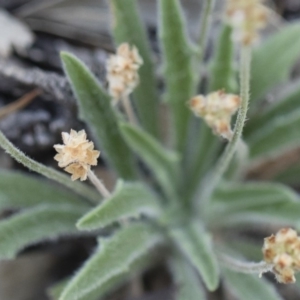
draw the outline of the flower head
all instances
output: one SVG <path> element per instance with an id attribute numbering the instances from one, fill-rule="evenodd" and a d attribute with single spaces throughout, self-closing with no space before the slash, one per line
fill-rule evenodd
<path id="1" fill-rule="evenodd" d="M 229 25 L 233 27 L 234 31 L 233 38 L 245 45 L 250 45 L 254 43 L 258 38 L 258 31 L 264 28 L 266 25 L 268 17 L 268 11 L 266 7 L 262 4 L 263 0 L 227 0 L 226 13 L 226 21 Z"/>
<path id="2" fill-rule="evenodd" d="M 75 180 L 78 179 L 82 180 L 86 180 L 88 171 L 89 171 L 91 166 L 97 165 L 97 159 L 100 155 L 100 151 L 94 150 L 94 144 L 86 139 L 86 132 L 83 130 L 77 132 L 71 129 L 70 134 L 66 132 L 62 132 L 63 145 L 54 145 L 55 150 L 59 153 L 53 158 L 58 162 L 59 167 L 64 168 L 67 172 L 72 174 L 71 180 Z"/>
<path id="3" fill-rule="evenodd" d="M 107 63 L 107 78 L 109 86 L 109 93 L 115 100 L 119 100 L 121 98 L 130 94 L 138 84 L 139 80 L 138 70 L 143 63 L 143 61 L 138 52 L 137 48 L 133 46 L 130 49 L 130 44 L 124 43 L 118 47 L 116 55 L 111 55 Z"/>
<path id="4" fill-rule="evenodd" d="M 265 238 L 264 243 L 263 249 L 264 259 L 268 264 L 274 264 L 273 271 L 278 281 L 282 283 L 294 283 L 296 279 L 295 278 L 294 273 L 300 270 L 300 237 L 298 236 L 296 231 L 290 228 L 283 228 L 275 235 Z"/>
<path id="5" fill-rule="evenodd" d="M 232 136 L 231 124 L 231 118 L 233 114 L 237 111 L 240 105 L 240 97 L 236 95 L 231 94 L 227 94 L 222 90 L 215 92 L 211 93 L 206 96 L 200 95 L 196 96 L 189 101 L 189 105 L 192 110 L 196 116 L 203 118 L 208 125 L 213 129 L 214 133 L 223 137 L 230 140 Z"/>

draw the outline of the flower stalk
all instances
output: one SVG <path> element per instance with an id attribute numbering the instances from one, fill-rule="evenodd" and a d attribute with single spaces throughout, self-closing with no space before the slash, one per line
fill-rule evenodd
<path id="1" fill-rule="evenodd" d="M 263 261 L 261 262 L 246 262 L 237 260 L 225 254 L 221 253 L 219 253 L 218 257 L 220 261 L 223 265 L 229 269 L 240 273 L 251 274 L 259 274 L 260 276 L 264 273 L 271 271 L 273 268 L 273 264 L 270 264 Z"/>
<path id="2" fill-rule="evenodd" d="M 210 176 L 208 176 L 203 189 L 202 190 L 202 198 L 201 205 L 205 205 L 206 208 L 214 191 L 228 167 L 236 151 L 239 142 L 242 135 L 243 130 L 246 119 L 250 95 L 250 75 L 251 53 L 251 47 L 243 46 L 241 52 L 241 59 L 240 80 L 240 84 L 241 88 L 240 92 L 241 102 L 241 106 L 239 110 L 232 138 L 225 149 L 222 155 L 219 159 L 213 171 Z"/>
<path id="3" fill-rule="evenodd" d="M 132 106 L 128 95 L 123 95 L 125 96 L 121 97 L 122 104 L 129 121 L 132 125 L 137 126 L 138 124 L 138 122 Z"/>
<path id="4" fill-rule="evenodd" d="M 105 199 L 110 197 L 111 195 L 111 194 L 105 186 L 99 179 L 92 170 L 88 170 L 87 175 L 89 179 L 100 193 L 103 197 Z"/>
<path id="5" fill-rule="evenodd" d="M 99 203 L 99 195 L 92 190 L 87 186 L 79 182 L 75 183 L 71 181 L 69 177 L 51 168 L 45 166 L 41 164 L 26 156 L 23 152 L 18 149 L 6 138 L 2 132 L 0 132 L 0 146 L 11 156 L 17 161 L 29 169 L 61 184 L 72 190 L 78 194 L 89 200 L 89 202 L 94 203 Z"/>

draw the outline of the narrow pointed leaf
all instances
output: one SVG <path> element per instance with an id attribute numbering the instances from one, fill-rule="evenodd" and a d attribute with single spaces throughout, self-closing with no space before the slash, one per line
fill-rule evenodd
<path id="1" fill-rule="evenodd" d="M 151 56 L 150 47 L 147 38 L 146 32 L 138 13 L 137 0 L 109 0 L 112 9 L 114 21 L 113 22 L 113 35 L 118 45 L 125 42 L 135 46 L 138 48 L 139 52 L 143 59 L 143 66 L 139 69 L 140 81 L 134 92 L 135 103 L 138 111 L 140 121 L 144 128 L 152 135 L 157 136 L 158 134 L 158 95 L 156 89 L 156 84 L 153 65 Z"/>
<path id="2" fill-rule="evenodd" d="M 291 189 L 281 184 L 275 183 L 270 183 L 255 182 L 251 183 L 225 183 L 220 186 L 214 194 L 211 203 L 211 213 L 217 221 L 228 215 L 231 215 L 238 212 L 246 212 L 252 209 L 257 209 L 270 206 L 277 204 L 296 203 L 299 199 L 298 195 Z"/>
<path id="3" fill-rule="evenodd" d="M 10 142 L 0 130 L 0 147 L 2 148 L 12 157 L 18 162 L 30 170 L 35 172 L 64 186 L 80 195 L 84 198 L 91 202 L 99 201 L 99 194 L 95 190 L 90 188 L 85 184 L 81 182 L 72 182 L 70 176 L 63 173 L 52 168 L 46 166 L 32 159 L 27 156 Z"/>
<path id="4" fill-rule="evenodd" d="M 247 274 L 243 274 L 224 269 L 223 272 L 224 276 L 225 284 L 231 292 L 235 295 L 237 300 L 255 300 L 262 299 L 283 300 L 283 299 L 276 290 L 274 286 L 266 280 L 258 277 L 258 275 Z"/>
<path id="5" fill-rule="evenodd" d="M 166 89 L 166 100 L 171 106 L 173 122 L 173 126 L 175 130 L 174 135 L 176 142 L 177 148 L 179 151 L 183 149 L 187 133 L 189 121 L 191 114 L 186 104 L 193 94 L 194 93 L 192 60 L 193 56 L 187 37 L 187 31 L 184 23 L 181 5 L 178 0 L 159 0 L 159 17 L 160 23 L 159 34 L 162 48 L 164 63 L 164 70 Z"/>
<path id="6" fill-rule="evenodd" d="M 274 34 L 263 43 L 259 48 L 254 51 L 251 70 L 252 70 L 251 80 L 252 78 L 251 86 L 252 108 L 254 108 L 253 103 L 262 97 L 273 87 L 277 84 L 287 79 L 292 67 L 300 55 L 300 41 L 299 37 L 300 33 L 300 23 L 293 23 L 295 24 L 288 25 L 282 28 L 279 32 Z"/>
<path id="7" fill-rule="evenodd" d="M 252 163 L 258 163 L 263 160 L 266 159 L 274 158 L 288 151 L 290 151 L 300 146 L 300 133 L 298 129 L 300 126 L 300 110 L 297 110 L 287 115 L 282 115 L 278 117 L 266 124 L 266 126 L 262 128 L 246 140 L 249 145 L 250 153 L 250 158 L 252 159 Z"/>
<path id="8" fill-rule="evenodd" d="M 51 183 L 36 177 L 34 177 L 26 173 L 4 170 L 6 171 L 0 171 L 0 209 L 9 208 L 24 208 L 46 203 L 51 204 L 66 204 L 84 207 L 89 207 L 81 199 L 79 196 L 67 190 L 65 190 Z"/>
<path id="9" fill-rule="evenodd" d="M 299 215 L 300 209 L 300 201 L 298 198 L 297 202 L 278 203 L 270 205 L 263 205 L 251 208 L 244 210 L 236 211 L 226 214 L 222 215 L 213 215 L 214 219 L 211 220 L 211 226 L 215 226 L 219 227 L 221 226 L 226 227 L 247 226 L 251 225 L 258 226 L 266 225 L 271 223 L 274 225 L 282 227 L 289 226 L 300 228 L 300 219 Z"/>
<path id="10" fill-rule="evenodd" d="M 61 58 L 64 64 L 64 68 L 78 101 L 81 114 L 86 122 L 92 127 L 99 142 L 104 151 L 104 154 L 108 161 L 115 169 L 122 178 L 127 179 L 131 179 L 135 177 L 135 172 L 133 158 L 128 148 L 122 138 L 118 128 L 117 119 L 111 105 L 111 100 L 100 84 L 83 63 L 70 53 L 61 52 Z"/>
<path id="11" fill-rule="evenodd" d="M 129 271 L 132 265 L 149 251 L 153 247 L 162 241 L 161 236 L 148 225 L 139 223 L 122 228 L 110 238 L 100 240 L 98 249 L 96 251 L 82 267 L 69 283 L 61 295 L 60 300 L 79 300 L 86 299 L 85 297 L 93 291 L 102 287 L 115 277 L 120 275 Z"/>
<path id="12" fill-rule="evenodd" d="M 237 86 L 236 71 L 234 65 L 234 46 L 232 40 L 232 28 L 226 24 L 222 29 L 219 38 L 212 61 L 211 65 L 210 74 L 210 81 L 209 88 L 210 92 L 218 90 L 223 89 L 227 92 L 234 92 L 237 90 Z"/>
<path id="13" fill-rule="evenodd" d="M 251 138 L 251 135 L 255 135 L 263 128 L 267 126 L 271 122 L 277 118 L 285 115 L 287 116 L 294 111 L 299 109 L 300 103 L 300 80 L 295 80 L 294 82 L 288 83 L 283 87 L 283 91 L 278 93 L 280 95 L 272 95 L 276 98 L 264 108 L 266 109 L 261 110 L 247 122 L 244 133 L 247 139 Z"/>
<path id="14" fill-rule="evenodd" d="M 200 279 L 194 268 L 182 258 L 177 257 L 172 259 L 171 264 L 171 268 L 174 278 L 177 292 L 176 295 L 176 300 L 207 300 L 206 296 L 205 291 L 200 281 Z"/>
<path id="15" fill-rule="evenodd" d="M 160 143 L 145 132 L 138 128 L 132 126 L 128 124 L 121 124 L 121 130 L 124 137 L 131 149 L 139 155 L 148 166 L 155 175 L 168 195 L 173 196 L 173 187 L 176 179 L 177 171 L 177 166 L 179 159 L 178 155 L 173 152 L 164 149 Z"/>
<path id="16" fill-rule="evenodd" d="M 274 183 L 247 183 L 245 184 L 229 184 L 221 185 L 220 187 L 213 196 L 211 203 L 210 211 L 207 217 L 208 220 L 212 226 L 233 226 L 239 224 L 265 224 L 268 222 L 272 222 L 283 225 L 295 225 L 299 219 L 300 203 L 298 195 L 289 188 L 283 185 Z"/>
<path id="17" fill-rule="evenodd" d="M 129 281 L 132 274 L 139 273 L 152 264 L 154 260 L 152 255 L 145 255 L 138 260 L 133 263 L 130 267 L 130 272 L 127 271 L 113 277 L 109 280 L 97 288 L 88 293 L 79 300 L 96 300 L 103 299 L 115 290 L 119 288 L 123 284 Z M 70 279 L 61 282 L 50 288 L 49 292 L 47 293 L 51 296 L 51 300 L 58 300 L 60 297 L 63 291 L 69 283 Z"/>
<path id="18" fill-rule="evenodd" d="M 159 204 L 153 192 L 144 185 L 140 183 L 121 183 L 111 197 L 107 199 L 101 204 L 85 215 L 77 222 L 77 227 L 82 230 L 91 230 L 104 227 L 116 221 L 123 220 L 130 217 L 138 217 L 142 214 L 152 217 L 157 217 L 160 212 Z"/>
<path id="19" fill-rule="evenodd" d="M 219 270 L 217 260 L 213 250 L 211 239 L 207 232 L 205 232 L 200 223 L 194 222 L 185 227 L 181 228 L 180 227 L 173 229 L 171 233 L 174 240 L 178 247 L 183 253 L 194 267 L 197 269 L 203 280 L 208 289 L 211 291 L 215 290 L 219 284 Z"/>
<path id="20" fill-rule="evenodd" d="M 221 143 L 220 139 L 215 135 L 213 133 L 211 129 L 203 121 L 200 126 L 198 141 L 196 141 L 196 146 L 194 146 L 197 150 L 195 151 L 194 160 L 191 166 L 191 170 L 188 174 L 186 181 L 186 186 L 187 200 L 190 200 L 194 195 L 198 193 L 198 190 L 201 186 L 202 181 L 209 170 L 215 162 L 217 158 L 220 149 Z"/>
<path id="21" fill-rule="evenodd" d="M 1 242 L 0 253 L 0 259 L 11 259 L 15 257 L 19 251 L 26 247 L 26 246 L 34 244 L 40 241 L 56 239 L 61 236 L 65 236 L 78 234 L 75 224 L 77 220 L 82 214 L 86 212 L 86 209 L 75 207 L 68 205 L 39 205 L 34 208 L 26 210 L 1 221 L 0 224 L 0 238 Z"/>

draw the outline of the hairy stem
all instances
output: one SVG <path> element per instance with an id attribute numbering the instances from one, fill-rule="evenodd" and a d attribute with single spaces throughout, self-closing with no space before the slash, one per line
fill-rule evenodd
<path id="1" fill-rule="evenodd" d="M 138 122 L 132 107 L 130 100 L 128 96 L 123 96 L 121 99 L 123 107 L 125 111 L 129 121 L 132 125 L 137 126 L 138 124 Z"/>
<path id="2" fill-rule="evenodd" d="M 93 171 L 89 170 L 88 173 L 88 177 L 92 183 L 93 183 L 96 188 L 104 198 L 107 198 L 111 196 L 111 194 L 107 189 L 103 183 L 99 179 L 95 174 Z"/>
<path id="3" fill-rule="evenodd" d="M 75 183 L 71 181 L 70 177 L 59 172 L 51 168 L 45 166 L 39 163 L 28 157 L 21 151 L 14 146 L 4 135 L 0 130 L 0 146 L 11 156 L 17 161 L 29 169 L 40 174 L 61 184 L 72 190 L 85 198 L 91 200 L 88 202 L 95 203 L 99 203 L 99 195 L 89 188 L 88 186 L 78 182 Z"/>
<path id="4" fill-rule="evenodd" d="M 249 93 L 250 87 L 250 74 L 251 52 L 251 47 L 243 47 L 241 53 L 241 58 L 240 81 L 241 90 L 240 94 L 242 103 L 238 114 L 234 130 L 233 136 L 218 161 L 214 169 L 205 181 L 205 184 L 202 191 L 202 205 L 208 206 L 207 205 L 210 200 L 212 194 L 219 183 L 234 155 L 242 135 L 243 129 L 246 119 L 250 95 Z"/>
<path id="5" fill-rule="evenodd" d="M 267 263 L 263 261 L 257 263 L 253 262 L 246 262 L 237 260 L 227 255 L 223 254 L 219 254 L 218 257 L 220 261 L 223 265 L 229 269 L 242 273 L 249 273 L 247 274 L 255 273 L 260 274 L 271 271 L 273 269 L 273 265 Z"/>

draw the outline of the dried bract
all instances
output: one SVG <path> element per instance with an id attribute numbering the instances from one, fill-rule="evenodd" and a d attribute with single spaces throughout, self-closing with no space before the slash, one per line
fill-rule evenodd
<path id="1" fill-rule="evenodd" d="M 107 63 L 107 78 L 109 86 L 109 93 L 115 100 L 119 100 L 123 97 L 128 96 L 135 88 L 139 84 L 139 79 L 138 70 L 143 63 L 143 61 L 138 52 L 137 48 L 133 46 L 130 49 L 130 44 L 124 43 L 118 47 L 116 55 L 111 55 Z"/>
<path id="2" fill-rule="evenodd" d="M 273 271 L 278 281 L 282 283 L 294 283 L 296 280 L 294 274 L 300 270 L 300 237 L 298 236 L 296 231 L 290 228 L 283 228 L 275 235 L 265 238 L 264 243 L 263 249 L 264 259 L 268 264 L 274 264 Z"/>
<path id="3" fill-rule="evenodd" d="M 262 4 L 263 0 L 228 0 L 226 8 L 226 22 L 234 28 L 233 39 L 245 45 L 250 45 L 254 43 L 259 37 L 258 32 L 266 26 L 268 18 L 269 12 L 267 8 Z"/>
<path id="4" fill-rule="evenodd" d="M 94 150 L 94 144 L 86 139 L 86 132 L 83 130 L 77 132 L 71 129 L 70 134 L 65 132 L 62 133 L 63 145 L 54 145 L 55 150 L 59 153 L 53 158 L 58 162 L 59 167 L 64 168 L 67 172 L 72 174 L 71 180 L 76 180 L 80 178 L 81 181 L 86 180 L 88 171 L 89 171 L 91 166 L 97 165 L 97 159 L 100 155 L 100 151 Z"/>
<path id="5" fill-rule="evenodd" d="M 231 94 L 227 94 L 222 90 L 215 92 L 211 93 L 206 96 L 200 95 L 196 96 L 189 101 L 189 105 L 192 110 L 196 116 L 203 118 L 208 125 L 213 129 L 214 133 L 223 137 L 229 140 L 232 138 L 231 121 L 232 115 L 236 113 L 240 105 L 241 101 L 239 96 Z"/>

